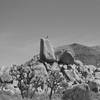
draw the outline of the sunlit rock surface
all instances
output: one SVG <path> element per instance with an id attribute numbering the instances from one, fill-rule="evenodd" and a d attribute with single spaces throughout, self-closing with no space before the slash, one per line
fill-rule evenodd
<path id="1" fill-rule="evenodd" d="M 51 63 L 55 61 L 56 59 L 54 54 L 54 50 L 52 45 L 50 43 L 48 39 L 42 38 L 40 41 L 40 60 L 45 61 Z"/>

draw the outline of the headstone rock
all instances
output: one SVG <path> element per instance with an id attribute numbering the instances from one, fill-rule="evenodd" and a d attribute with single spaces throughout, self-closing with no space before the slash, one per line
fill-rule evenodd
<path id="1" fill-rule="evenodd" d="M 54 62 L 56 59 L 54 52 L 54 50 L 48 39 L 42 38 L 40 41 L 40 60 L 50 63 Z"/>

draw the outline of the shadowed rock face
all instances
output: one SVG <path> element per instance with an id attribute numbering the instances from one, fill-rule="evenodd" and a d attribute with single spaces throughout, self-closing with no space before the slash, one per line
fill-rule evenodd
<path id="1" fill-rule="evenodd" d="M 99 92 L 100 80 L 94 79 L 96 80 L 88 81 L 88 84 L 90 88 L 90 90 L 96 93 L 98 93 Z"/>
<path id="2" fill-rule="evenodd" d="M 62 99 L 63 100 L 93 100 L 90 98 L 89 89 L 88 85 L 82 84 L 78 85 L 77 85 L 73 87 L 72 88 L 65 91 L 63 96 Z"/>
<path id="3" fill-rule="evenodd" d="M 71 64 L 71 65 L 74 64 L 74 58 L 73 57 L 69 52 L 65 51 L 64 51 L 59 58 L 58 63 L 61 64 L 68 64 L 66 65 Z"/>

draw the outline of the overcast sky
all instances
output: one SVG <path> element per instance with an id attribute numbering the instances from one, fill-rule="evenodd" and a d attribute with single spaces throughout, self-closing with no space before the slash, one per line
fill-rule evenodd
<path id="1" fill-rule="evenodd" d="M 23 63 L 28 60 L 35 54 L 39 51 L 39 40 L 42 36 L 47 35 L 48 35 L 51 42 L 54 46 L 59 46 L 65 44 L 70 44 L 74 42 L 83 44 L 88 45 L 100 45 L 100 0 L 0 0 L 0 66 L 3 65 L 8 65 L 13 63 L 17 63 L 19 64 Z"/>

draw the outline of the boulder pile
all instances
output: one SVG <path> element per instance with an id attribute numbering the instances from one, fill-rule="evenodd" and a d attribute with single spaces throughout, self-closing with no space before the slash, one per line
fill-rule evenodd
<path id="1" fill-rule="evenodd" d="M 98 68 L 93 65 L 84 65 L 81 61 L 77 60 L 74 59 L 74 57 L 69 51 L 65 50 L 62 51 L 59 56 L 56 56 L 52 47 L 48 42 L 46 45 L 46 41 L 48 40 L 44 40 L 42 39 L 40 43 L 41 45 L 45 44 L 45 46 L 41 46 L 40 44 L 40 59 L 45 62 L 50 63 L 52 62 L 53 65 L 53 63 L 57 63 L 56 66 L 60 66 L 59 67 L 60 72 L 61 71 L 63 75 L 66 79 L 69 86 L 68 85 L 69 90 L 68 88 L 64 93 L 63 98 L 63 100 L 91 100 L 90 91 L 91 91 L 95 93 L 99 93 L 100 91 L 100 68 Z M 56 68 L 58 67 L 54 67 Z"/>

